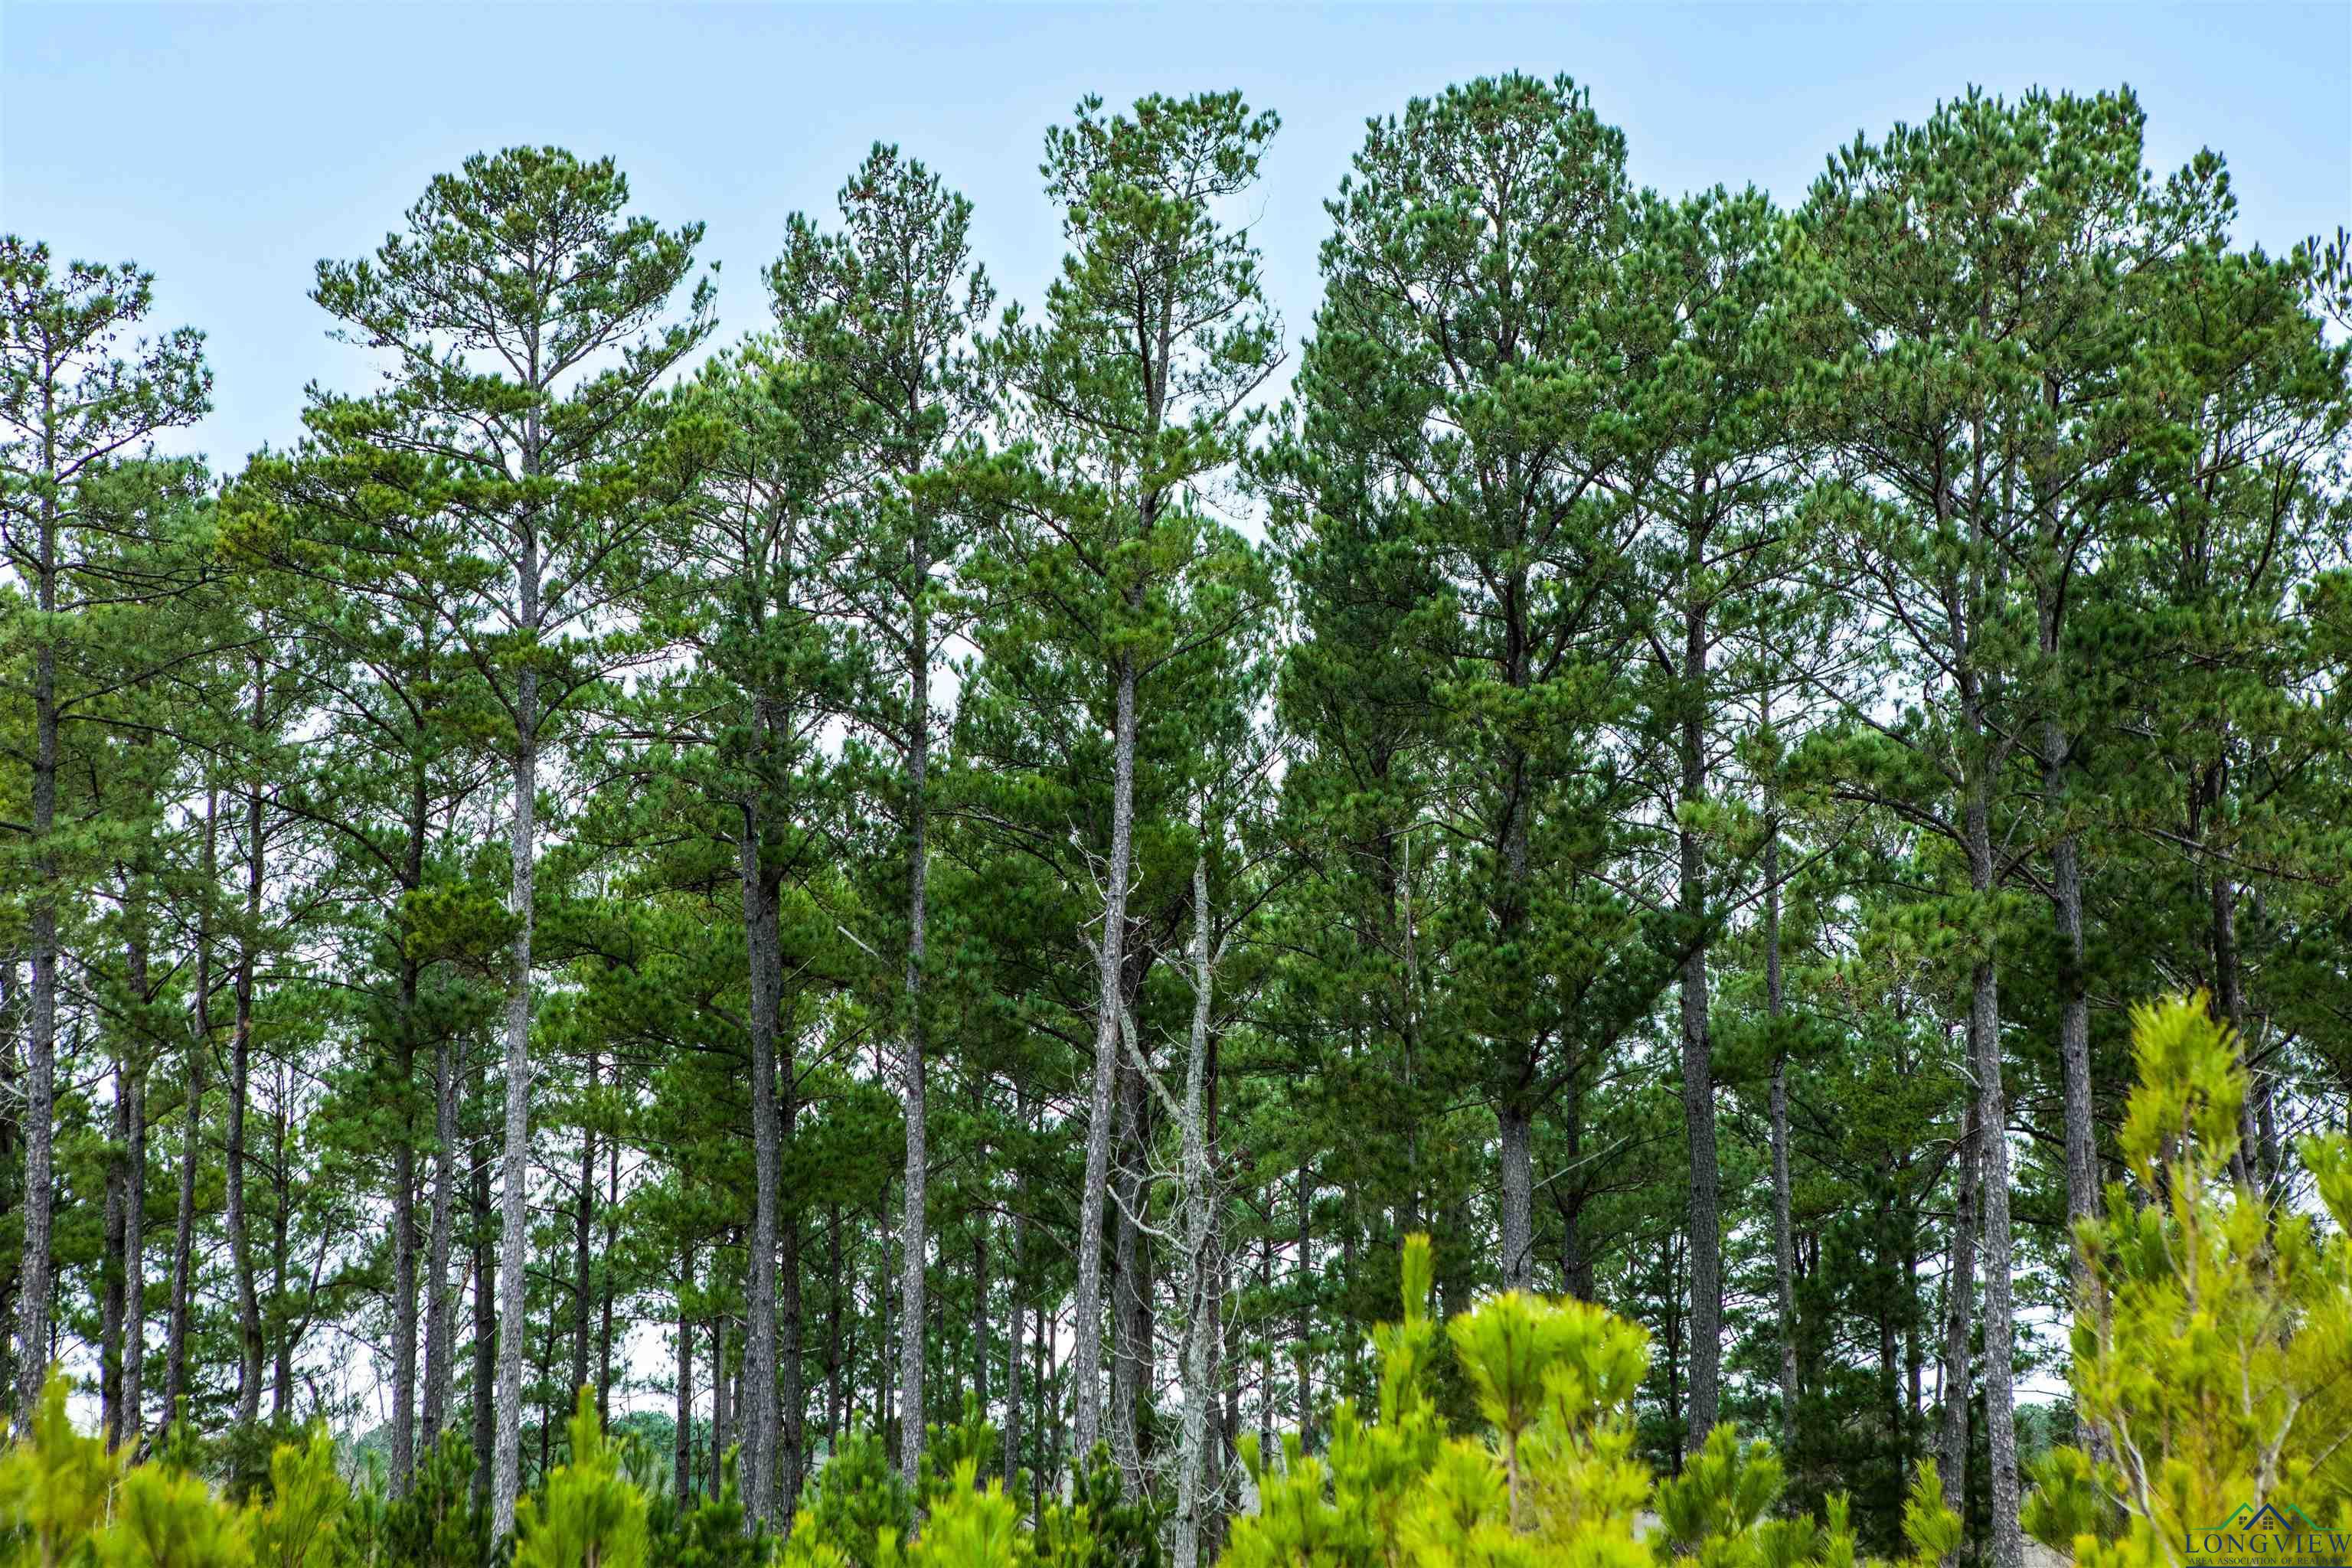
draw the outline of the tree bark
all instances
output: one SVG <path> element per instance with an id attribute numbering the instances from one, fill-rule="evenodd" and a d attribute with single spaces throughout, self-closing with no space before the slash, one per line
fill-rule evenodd
<path id="1" fill-rule="evenodd" d="M 29 1422 L 37 1405 L 49 1366 L 50 1304 L 54 1285 L 52 1246 L 55 1061 L 58 981 L 58 861 L 53 846 L 60 757 L 56 643 L 47 629 L 58 612 L 59 513 L 54 485 L 44 487 L 40 501 L 34 594 L 45 631 L 35 642 L 33 692 L 35 751 L 31 786 L 31 833 L 36 886 L 26 912 L 32 1013 L 27 1032 L 25 1112 L 26 1180 L 16 1409 L 20 1421 Z M 54 421 L 44 420 L 42 472 L 55 476 L 58 460 Z"/>
<path id="2" fill-rule="evenodd" d="M 488 1509 L 491 1495 L 496 1430 L 496 1404 L 494 1394 L 497 1363 L 499 1289 L 491 1185 L 492 1149 L 489 1135 L 482 1136 L 472 1162 L 470 1194 L 473 1226 L 473 1334 L 471 1390 L 471 1446 L 475 1463 L 474 1500 L 477 1510 Z M 475 1093 L 476 1102 L 488 1108 L 487 1053 L 476 1059 Z"/>
<path id="3" fill-rule="evenodd" d="M 425 1370 L 421 1447 L 428 1452 L 436 1447 L 446 1426 L 454 1384 L 454 1307 L 449 1273 L 453 1254 L 457 1128 L 457 1068 L 452 1040 L 445 1034 L 436 1040 L 434 1058 L 435 1114 L 435 1152 L 425 1290 Z"/>
<path id="4" fill-rule="evenodd" d="M 2005 1095 L 2002 1082 L 1997 974 L 1990 956 L 1979 960 L 1972 973 L 1969 1037 L 1978 1078 L 1983 1173 L 1984 1376 L 1995 1568 L 2021 1568 L 2023 1554 L 2013 1387 L 2012 1248 Z"/>
<path id="5" fill-rule="evenodd" d="M 511 1306 L 525 1300 L 529 1236 L 528 1196 L 529 1170 L 533 899 L 535 886 L 536 670 L 526 666 L 518 677 L 518 738 L 512 756 L 513 814 L 510 840 L 511 868 L 509 911 L 516 925 L 509 970 L 505 1037 L 504 1132 L 501 1176 L 501 1233 L 498 1295 Z M 520 1440 L 524 1338 L 519 1320 L 513 1332 L 499 1333 L 491 1505 L 493 1534 L 501 1539 L 512 1533 L 520 1484 Z M 525 625 L 535 625 L 537 595 L 535 541 L 525 542 Z"/>
<path id="6" fill-rule="evenodd" d="M 762 821 L 759 799 L 748 794 L 740 806 L 741 828 L 738 840 L 739 874 L 745 921 L 750 985 L 751 1104 L 755 1158 L 753 1225 L 747 1255 L 745 1392 L 739 1472 L 747 1530 L 755 1530 L 769 1520 L 773 1502 L 776 1342 L 776 1218 L 781 1164 L 776 1109 L 775 1033 L 780 1003 L 782 962 L 777 883 L 761 863 Z M 764 742 L 767 717 L 763 708 L 758 718 Z"/>
<path id="7" fill-rule="evenodd" d="M 246 792 L 247 878 L 244 921 L 232 990 L 233 1012 L 226 1151 L 225 1219 L 232 1258 L 238 1317 L 240 1350 L 237 1420 L 248 1426 L 258 1419 L 262 1373 L 263 1340 L 246 1198 L 247 1120 L 250 1099 L 250 1051 L 254 1023 L 254 984 L 262 889 L 266 873 L 261 792 L 257 783 Z M 266 725 L 266 679 L 260 658 L 255 657 L 252 727 L 257 739 Z"/>
<path id="8" fill-rule="evenodd" d="M 163 1416 L 166 1430 L 178 1418 L 180 1401 L 187 1387 L 187 1352 L 193 1294 L 194 1210 L 198 1173 L 203 1153 L 203 1109 L 212 1031 L 210 1003 L 214 954 L 213 910 L 217 872 L 218 789 L 208 777 L 205 814 L 199 844 L 199 898 L 186 1074 L 185 1131 L 175 1212 Z"/>
<path id="9" fill-rule="evenodd" d="M 1980 1106 L 1972 1096 L 1964 1110 L 1963 1127 L 1956 1156 L 1958 1190 L 1945 1293 L 1942 1352 L 1938 1378 L 1941 1399 L 1938 1453 L 1946 1500 L 1956 1513 L 1961 1511 L 1968 1451 L 1971 1382 L 1969 1356 L 1970 1327 L 1974 1313 L 1978 1181 Z"/>
<path id="10" fill-rule="evenodd" d="M 418 1291 L 416 1196 L 417 1185 L 416 1131 L 414 1110 L 415 1037 L 413 1026 L 416 1012 L 417 966 L 413 959 L 402 959 L 394 1055 L 398 1084 L 401 1127 L 393 1150 L 394 1340 L 393 1405 L 390 1420 L 388 1480 L 392 1497 L 406 1497 L 413 1475 L 417 1383 Z"/>
<path id="11" fill-rule="evenodd" d="M 596 1141 L 593 1126 L 583 1127 L 582 1148 L 574 1219 L 572 1372 L 569 1392 L 574 1396 L 590 1385 L 591 1303 L 593 1275 L 593 1228 L 595 1215 L 596 1172 Z M 600 1080 L 600 1064 L 593 1050 L 589 1061 L 589 1089 L 592 1099 Z"/>
<path id="12" fill-rule="evenodd" d="M 910 608 L 909 637 L 908 788 L 908 921 L 904 984 L 907 1011 L 903 1065 L 906 1132 L 903 1229 L 902 1334 L 900 1370 L 901 1431 L 900 1469 L 909 1487 L 916 1485 L 924 1436 L 925 1270 L 929 1246 L 926 1052 L 927 1043 L 923 1007 L 928 912 L 928 775 L 929 747 L 929 626 L 924 598 L 931 568 L 929 527 L 919 525 L 913 536 L 909 578 L 916 591 Z"/>
<path id="13" fill-rule="evenodd" d="M 1152 1363 L 1151 1281 L 1150 1276 L 1150 1242 L 1134 1220 L 1149 1199 L 1141 1166 L 1148 1156 L 1146 1087 L 1139 1066 L 1129 1065 L 1118 1075 L 1119 1160 L 1113 1179 L 1118 1200 L 1113 1217 L 1116 1227 L 1111 1319 L 1113 1334 L 1111 1447 L 1129 1497 L 1140 1497 L 1147 1483 L 1141 1443 L 1141 1415 Z"/>
<path id="14" fill-rule="evenodd" d="M 1691 1327 L 1689 1452 L 1697 1453 L 1718 1417 L 1722 1323 L 1720 1179 L 1709 1016 L 1708 946 L 1703 936 L 1706 916 L 1707 882 L 1704 851 L 1695 826 L 1686 820 L 1678 824 L 1679 902 L 1690 945 L 1681 965 L 1680 1010 L 1684 1104 L 1688 1157 L 1688 1223 L 1691 1238 Z M 1707 644 L 1705 605 L 1696 596 L 1706 531 L 1696 524 L 1687 531 L 1684 651 L 1679 726 L 1679 803 L 1687 809 L 1703 802 L 1707 784 L 1705 742 Z"/>
<path id="15" fill-rule="evenodd" d="M 1137 724 L 1137 671 L 1131 657 L 1121 657 L 1117 670 L 1111 840 L 1097 955 L 1097 1004 L 1094 1066 L 1088 1110 L 1086 1173 L 1080 1197 L 1080 1228 L 1071 1369 L 1073 1438 L 1078 1454 L 1089 1452 L 1100 1435 L 1103 1234 L 1111 1150 L 1114 1077 L 1118 1062 L 1131 842 Z"/>
<path id="16" fill-rule="evenodd" d="M 1793 1450 L 1800 1396 L 1798 1363 L 1794 1245 L 1786 1045 L 1779 1034 L 1785 1013 L 1781 963 L 1779 838 L 1777 826 L 1764 850 L 1766 964 L 1768 1017 L 1775 1033 L 1769 1098 L 1780 1402 L 1780 1446 L 1785 1454 Z"/>
<path id="17" fill-rule="evenodd" d="M 1501 1274 L 1505 1289 L 1527 1290 L 1533 1288 L 1534 1260 L 1532 1153 L 1533 1121 L 1530 1111 L 1507 1099 L 1497 1110 L 1499 1138 Z"/>
<path id="18" fill-rule="evenodd" d="M 676 1396 L 673 1456 L 674 1465 L 673 1493 L 682 1509 L 692 1493 L 694 1475 L 692 1432 L 693 1408 L 693 1323 L 688 1302 L 693 1269 L 693 1250 L 690 1244 L 681 1250 L 676 1341 Z"/>
<path id="19" fill-rule="evenodd" d="M 1207 1129 L 1208 1062 L 1215 957 L 1212 948 L 1205 846 L 1195 860 L 1192 874 L 1193 928 L 1191 954 L 1194 994 L 1187 1062 L 1182 1136 L 1185 1264 L 1181 1277 L 1190 1310 L 1182 1372 L 1182 1434 L 1180 1449 L 1175 1537 L 1176 1568 L 1198 1568 L 1212 1481 L 1209 1415 L 1215 1397 L 1216 1296 L 1211 1277 L 1215 1245 Z"/>

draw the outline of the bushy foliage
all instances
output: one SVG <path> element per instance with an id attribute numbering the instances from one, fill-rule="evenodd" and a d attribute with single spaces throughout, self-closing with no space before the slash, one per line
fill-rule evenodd
<path id="1" fill-rule="evenodd" d="M 2088 1276 L 2073 1330 L 2073 1388 L 2093 1445 L 2056 1448 L 2037 1466 L 2022 1518 L 2030 1533 L 2090 1568 L 2137 1568 L 2177 1560 L 2181 1541 L 2246 1521 L 2268 1506 L 2322 1529 L 2352 1529 L 2352 1144 L 2340 1135 L 2309 1141 L 2302 1153 L 2334 1228 L 2325 1231 L 2314 1213 L 2273 1204 L 2232 1175 L 2248 1084 L 2237 1041 L 2199 995 L 2137 1009 L 2132 1046 L 2138 1076 L 2119 1140 L 2131 1182 L 2109 1186 L 2105 1215 L 2079 1227 Z"/>
<path id="2" fill-rule="evenodd" d="M 499 1554 L 488 1511 L 477 1506 L 473 1492 L 474 1454 L 464 1435 L 452 1431 L 420 1457 L 408 1494 L 373 1510 L 371 1558 L 407 1568 L 491 1568 Z"/>
<path id="3" fill-rule="evenodd" d="M 1278 1467 L 1245 1442 L 1245 1458 L 1260 1494 L 1260 1510 L 1234 1521 L 1226 1568 L 1640 1568 L 1657 1561 L 1692 1560 L 1709 1568 L 1853 1568 L 1857 1560 L 1843 1499 L 1832 1499 L 1826 1521 L 1771 1517 L 1784 1487 L 1780 1464 L 1767 1444 L 1741 1445 L 1728 1426 L 1718 1428 L 1680 1477 L 1658 1488 L 1635 1453 L 1633 1402 L 1648 1362 L 1644 1331 L 1591 1304 L 1507 1291 L 1446 1324 L 1446 1336 L 1489 1430 L 1477 1436 L 1454 1433 L 1431 1399 L 1438 1331 L 1426 1309 L 1433 1277 L 1427 1237 L 1410 1238 L 1403 1257 L 1403 1320 L 1375 1333 L 1381 1365 L 1378 1418 L 1367 1422 L 1349 1403 L 1337 1411 L 1328 1456 L 1311 1458 L 1288 1436 Z M 1958 1523 L 1943 1507 L 1932 1468 L 1922 1468 L 1906 1526 L 1919 1565 L 1936 1562 L 1958 1537 Z M 1654 1504 L 1659 1520 L 1645 1540 L 1643 1512 Z"/>
<path id="4" fill-rule="evenodd" d="M 550 1473 L 541 1494 L 520 1500 L 517 1514 L 516 1568 L 645 1568 L 648 1548 L 646 1497 L 623 1472 L 619 1447 L 608 1438 L 597 1415 L 593 1390 L 583 1385 L 569 1426 L 571 1461 Z"/>

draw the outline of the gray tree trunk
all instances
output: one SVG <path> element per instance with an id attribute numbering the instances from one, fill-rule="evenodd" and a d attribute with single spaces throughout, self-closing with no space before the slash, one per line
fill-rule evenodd
<path id="1" fill-rule="evenodd" d="M 1794 1441 L 1800 1395 L 1795 1296 L 1795 1268 L 1786 1048 L 1776 1039 L 1769 1098 L 1780 1402 L 1780 1444 L 1785 1453 Z M 1767 1015 L 1777 1028 L 1785 1013 L 1781 964 L 1778 828 L 1764 851 Z"/>
<path id="2" fill-rule="evenodd" d="M 1099 1437 L 1103 1316 L 1102 1287 L 1104 1209 L 1108 1194 L 1112 1136 L 1114 1074 L 1118 1062 L 1132 826 L 1137 721 L 1137 672 L 1131 658 L 1122 658 L 1118 670 L 1110 858 L 1106 873 L 1102 926 L 1097 947 L 1097 1004 L 1094 1068 L 1088 1108 L 1086 1173 L 1080 1197 L 1080 1226 L 1071 1366 L 1072 1436 L 1076 1454 L 1088 1453 Z"/>
<path id="3" fill-rule="evenodd" d="M 55 827 L 60 755 L 55 642 L 45 635 L 35 644 L 33 695 L 36 739 L 30 804 L 36 887 L 27 913 L 31 1015 L 27 1033 L 25 1111 L 26 1181 L 16 1407 L 20 1422 L 31 1421 L 48 1371 L 50 1296 L 55 1292 L 52 1249 L 55 1053 L 58 984 L 58 858 L 49 840 Z M 40 507 L 35 591 L 36 605 L 45 617 L 57 614 L 58 510 L 53 485 L 44 489 Z M 53 424 L 44 423 L 42 472 L 55 476 L 58 458 Z"/>
<path id="4" fill-rule="evenodd" d="M 425 1369 L 421 1447 L 428 1451 L 436 1447 L 446 1426 L 454 1384 L 454 1307 L 450 1277 L 454 1237 L 457 1123 L 457 1066 L 452 1041 L 445 1035 L 436 1041 L 434 1066 L 435 1106 L 435 1152 L 425 1288 Z"/>
<path id="5" fill-rule="evenodd" d="M 520 1485 L 520 1440 L 524 1340 L 519 1311 L 526 1298 L 529 1227 L 530 1121 L 533 910 L 535 884 L 538 671 L 527 663 L 517 676 L 517 738 L 512 758 L 509 914 L 516 925 L 509 970 L 505 1037 L 504 1131 L 501 1167 L 501 1231 L 498 1295 L 518 1317 L 512 1330 L 499 1335 L 491 1509 L 494 1537 L 511 1535 Z M 526 531 L 519 571 L 521 626 L 536 627 L 539 615 L 537 537 Z"/>
<path id="6" fill-rule="evenodd" d="M 177 1418 L 180 1399 L 187 1387 L 187 1345 L 192 1309 L 195 1194 L 203 1149 L 203 1110 L 211 1039 L 210 997 L 214 955 L 213 903 L 216 889 L 218 791 L 208 777 L 205 807 L 199 846 L 199 902 L 186 1071 L 185 1131 L 176 1205 L 166 1350 L 165 1385 L 162 1416 L 166 1429 Z"/>
<path id="7" fill-rule="evenodd" d="M 1972 969 L 1969 1030 L 1971 1056 L 1978 1079 L 1982 1165 L 1984 1307 L 1984 1375 L 1994 1568 L 2022 1568 L 2023 1551 L 2013 1386 L 2012 1238 L 1997 970 L 1989 952 Z M 1990 819 L 1982 782 L 1971 790 L 1967 810 L 1972 874 L 1979 891 L 1991 891 L 1993 867 Z"/>
<path id="8" fill-rule="evenodd" d="M 240 933 L 237 966 L 233 980 L 233 1014 L 226 1163 L 226 1224 L 232 1258 L 240 1342 L 238 1421 L 248 1426 L 258 1419 L 262 1378 L 263 1338 L 246 1198 L 247 1121 L 250 1100 L 250 1052 L 254 1022 L 254 980 L 261 895 L 266 872 L 261 795 L 257 784 L 246 793 L 247 879 L 244 929 Z M 256 658 L 253 726 L 257 737 L 266 723 L 266 686 L 259 658 Z"/>
<path id="9" fill-rule="evenodd" d="M 1215 961 L 1211 943 L 1205 847 L 1196 858 L 1192 874 L 1193 927 L 1191 954 L 1194 992 L 1181 1130 L 1184 1194 L 1182 1298 L 1190 1306 L 1181 1373 L 1182 1420 L 1178 1465 L 1178 1501 L 1174 1523 L 1176 1568 L 1199 1568 L 1207 1508 L 1213 1486 L 1210 1413 L 1216 1400 L 1217 1327 L 1214 1273 L 1220 1260 L 1208 1141 L 1208 1061 Z"/>
<path id="10" fill-rule="evenodd" d="M 1534 1123 L 1530 1111 L 1508 1100 L 1498 1109 L 1500 1184 L 1501 1277 L 1506 1289 L 1526 1290 L 1533 1289 L 1534 1267 L 1532 1142 Z"/>
<path id="11" fill-rule="evenodd" d="M 923 1010 L 927 918 L 927 778 L 929 749 L 929 627 L 920 595 L 929 574 L 928 540 L 918 531 L 913 570 L 918 594 L 910 623 L 908 854 L 908 927 L 904 984 L 907 1010 L 903 1066 L 906 1134 L 903 1214 L 902 1338 L 899 1372 L 901 1416 L 900 1470 L 910 1488 L 917 1483 L 924 1435 L 924 1363 L 928 1246 L 927 1044 Z"/>
<path id="12" fill-rule="evenodd" d="M 1969 1343 L 1974 1310 L 1978 1180 L 1979 1166 L 1979 1105 L 1971 1096 L 1963 1111 L 1963 1127 L 1956 1154 L 1958 1189 L 1945 1292 L 1943 1334 L 1939 1377 L 1942 1404 L 1939 1426 L 1938 1456 L 1947 1501 L 1955 1512 L 1961 1512 L 1968 1451 L 1971 1382 Z"/>
<path id="13" fill-rule="evenodd" d="M 1707 948 L 1694 929 L 1681 969 L 1680 1006 L 1684 1107 L 1688 1153 L 1688 1222 L 1691 1242 L 1689 1420 L 1685 1435 L 1686 1452 L 1698 1453 L 1717 1419 L 1721 1345 L 1721 1256 L 1720 1178 L 1710 1036 Z M 1685 607 L 1683 679 L 1685 688 L 1679 727 L 1680 801 L 1687 806 L 1703 800 L 1706 784 L 1704 696 L 1707 652 L 1704 608 L 1695 602 Z M 1680 913 L 1695 928 L 1706 919 L 1706 873 L 1696 829 L 1685 822 L 1678 829 Z M 1693 529 L 1688 569 L 1695 581 L 1701 533 Z"/>

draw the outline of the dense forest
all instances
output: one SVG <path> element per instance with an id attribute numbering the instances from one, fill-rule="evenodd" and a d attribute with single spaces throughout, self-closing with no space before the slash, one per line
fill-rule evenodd
<path id="1" fill-rule="evenodd" d="M 147 274 L 1 238 L 0 1311 L 15 1429 L 107 1446 L 277 1495 L 258 1541 L 324 1467 L 371 1471 L 385 1507 L 427 1493 L 480 1540 L 387 1557 L 464 1568 L 522 1522 L 525 1559 L 635 1566 L 628 1550 L 563 1556 L 549 1524 L 602 1484 L 719 1540 L 873 1499 L 961 1540 L 975 1475 L 1051 1562 L 1358 1563 L 1268 1537 L 1381 1455 L 1486 1423 L 1523 1527 L 1548 1463 L 1647 1468 L 1666 1536 L 1697 1542 L 1704 1489 L 1755 1485 L 1768 1437 L 1780 1510 L 1869 1552 L 2017 1565 L 2026 1513 L 2136 1449 L 2113 1415 L 2137 1317 L 2119 1307 L 2135 1215 L 2265 1215 L 2241 1248 L 2341 1281 L 2334 1355 L 2352 1343 L 2342 1146 L 2352 1095 L 2351 272 L 2341 236 L 2275 256 L 2237 242 L 2223 160 L 2150 171 L 2132 94 L 1965 96 L 1835 153 L 1802 198 L 1637 189 L 1622 137 L 1565 78 L 1455 86 L 1373 121 L 1328 211 L 1321 299 L 1300 327 L 1266 298 L 1248 225 L 1276 118 L 1227 93 L 1079 105 L 1043 147 L 1066 258 L 1040 300 L 1002 301 L 972 245 L 971 205 L 905 151 L 879 145 L 758 279 L 772 320 L 721 344 L 698 224 L 639 215 L 614 163 L 518 146 L 436 178 L 371 256 L 320 260 L 307 309 L 347 346 L 347 374 L 300 390 L 304 437 L 227 466 L 194 459 L 212 386 L 201 331 L 156 323 Z M 1580 1371 L 1511 1392 L 1514 1343 Z"/>

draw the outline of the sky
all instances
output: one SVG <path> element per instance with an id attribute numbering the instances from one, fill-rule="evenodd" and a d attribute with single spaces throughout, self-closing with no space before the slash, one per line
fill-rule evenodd
<path id="1" fill-rule="evenodd" d="M 1370 118 L 1481 73 L 1571 74 L 1628 137 L 1633 178 L 1667 193 L 1751 183 L 1794 202 L 1836 149 L 1966 90 L 2137 89 L 2147 113 L 2149 164 L 2166 171 L 2207 145 L 2229 157 L 2246 239 L 2275 249 L 2352 221 L 2352 5 L 1784 6 L 1760 4 L 1332 8 L 499 4 L 131 5 L 0 0 L 0 226 L 78 258 L 137 261 L 156 274 L 154 323 L 202 328 L 216 378 L 215 411 L 188 443 L 229 468 L 257 446 L 297 438 L 305 384 L 361 391 L 371 378 L 361 350 L 334 342 L 307 293 L 317 259 L 368 253 L 436 174 L 478 150 L 546 142 L 618 159 L 643 214 L 709 225 L 701 254 L 719 267 L 721 342 L 766 321 L 761 274 L 795 209 L 829 219 L 840 183 L 876 140 L 895 141 L 974 200 L 976 248 L 1006 300 L 1037 300 L 1062 247 L 1036 173 L 1044 132 L 1090 91 L 1118 106 L 1145 92 L 1235 88 L 1284 121 L 1253 203 L 1269 290 L 1296 343 L 1316 308 L 1323 211 Z"/>

